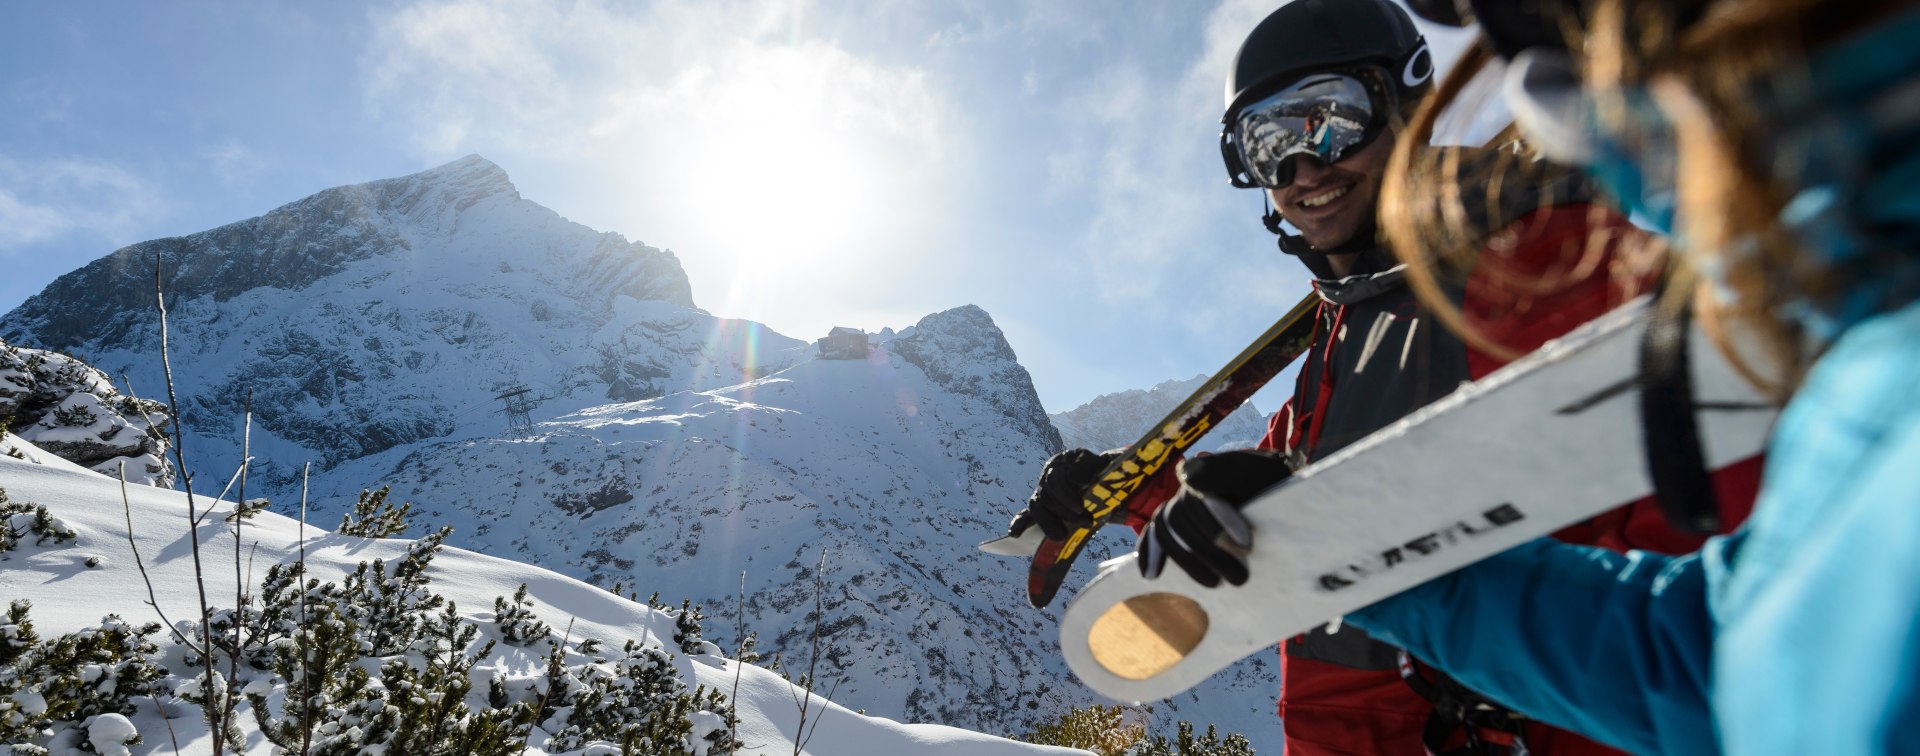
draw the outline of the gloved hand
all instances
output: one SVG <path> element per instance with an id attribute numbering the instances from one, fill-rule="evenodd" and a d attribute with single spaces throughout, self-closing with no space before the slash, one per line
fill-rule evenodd
<path id="1" fill-rule="evenodd" d="M 1289 477 L 1292 469 L 1280 451 L 1240 450 L 1195 457 L 1183 461 L 1177 469 L 1181 492 L 1157 511 L 1137 542 L 1137 562 L 1144 578 L 1158 578 L 1169 558 L 1200 584 L 1214 588 L 1223 579 L 1235 586 L 1245 584 L 1249 574 L 1243 556 L 1252 545 L 1252 527 L 1239 510 L 1248 502 Z"/>
<path id="2" fill-rule="evenodd" d="M 1009 535 L 1017 537 L 1029 527 L 1037 524 L 1048 538 L 1057 541 L 1066 539 L 1073 531 L 1091 525 L 1094 521 L 1082 504 L 1083 499 L 1101 472 L 1121 455 L 1120 451 L 1097 453 L 1084 449 L 1071 449 L 1056 454 L 1048 460 L 1026 508 L 1017 514 L 1009 525 Z"/>

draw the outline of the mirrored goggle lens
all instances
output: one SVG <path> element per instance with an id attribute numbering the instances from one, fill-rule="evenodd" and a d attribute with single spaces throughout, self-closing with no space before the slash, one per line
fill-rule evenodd
<path id="1" fill-rule="evenodd" d="M 1291 184 L 1295 160 L 1300 156 L 1311 156 L 1332 164 L 1365 139 L 1369 125 L 1374 122 L 1373 103 L 1364 83 L 1344 75 L 1313 76 L 1243 108 L 1234 125 L 1234 138 L 1248 173 L 1259 185 L 1277 189 Z"/>

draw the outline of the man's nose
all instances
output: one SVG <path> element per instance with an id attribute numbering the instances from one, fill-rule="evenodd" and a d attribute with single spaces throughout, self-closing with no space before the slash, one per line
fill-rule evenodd
<path id="1" fill-rule="evenodd" d="M 1313 186 L 1327 173 L 1330 166 L 1318 157 L 1309 155 L 1295 156 L 1293 183 L 1297 185 Z"/>

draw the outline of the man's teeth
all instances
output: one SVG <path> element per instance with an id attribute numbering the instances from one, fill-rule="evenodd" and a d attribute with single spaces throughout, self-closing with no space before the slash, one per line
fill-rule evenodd
<path id="1" fill-rule="evenodd" d="M 1306 207 L 1317 207 L 1322 206 L 1342 196 L 1348 192 L 1351 187 L 1344 187 L 1319 195 L 1301 200 L 1300 204 Z"/>

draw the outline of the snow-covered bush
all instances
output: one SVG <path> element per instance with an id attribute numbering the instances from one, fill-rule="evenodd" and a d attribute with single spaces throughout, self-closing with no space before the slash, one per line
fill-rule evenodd
<path id="1" fill-rule="evenodd" d="M 169 670 L 154 636 L 163 630 L 158 622 L 136 627 L 111 614 L 96 625 L 46 641 L 35 632 L 26 600 L 14 602 L 0 623 L 0 745 L 0 752 L 127 754 L 140 737 L 129 718 L 135 697 L 150 697 L 156 709 L 176 700 L 200 706 L 219 727 L 227 750 L 241 751 L 244 735 L 231 716 L 250 716 L 265 740 L 283 751 L 328 756 L 369 753 L 452 753 L 503 756 L 523 752 L 538 725 L 549 753 L 617 748 L 623 753 L 704 756 L 734 751 L 732 706 L 718 691 L 686 688 L 667 649 L 628 641 L 620 658 L 604 659 L 606 644 L 596 638 L 558 644 L 551 629 L 534 614 L 525 583 L 511 597 L 495 597 L 495 622 L 504 637 L 522 646 L 545 638 L 552 648 L 547 674 L 513 680 L 496 678 L 484 696 L 472 691 L 475 666 L 492 657 L 496 641 L 481 639 L 482 626 L 462 616 L 452 601 L 432 590 L 429 568 L 451 530 L 444 528 L 411 544 L 399 559 L 363 562 L 336 582 L 312 578 L 301 561 L 269 566 L 262 581 L 237 597 L 238 607 L 210 607 L 207 622 L 182 621 L 174 628 L 187 653 L 172 656 L 178 668 Z M 42 540 L 73 540 L 75 534 L 43 507 L 12 501 L 0 490 L 0 542 L 11 548 L 36 535 Z M 699 637 L 699 610 L 684 602 L 673 614 L 679 646 L 711 650 Z"/>
<path id="2" fill-rule="evenodd" d="M 1171 742 L 1163 736 L 1155 736 L 1139 750 L 1139 756 L 1254 756 L 1255 750 L 1245 736 L 1231 733 L 1221 737 L 1213 725 L 1209 725 L 1204 736 L 1194 737 L 1194 724 L 1185 720 L 1177 722 L 1177 735 Z"/>
<path id="3" fill-rule="evenodd" d="M 698 688 L 689 692 L 674 670 L 671 655 L 661 649 L 627 641 L 622 658 L 609 662 L 595 662 L 571 666 L 564 664 L 565 649 L 556 649 L 551 656 L 540 697 L 547 702 L 541 713 L 541 727 L 555 734 L 545 745 L 549 752 L 576 751 L 598 742 L 612 743 L 625 753 L 655 756 L 688 756 L 731 753 L 738 745 L 731 737 L 735 714 L 721 693 Z"/>
<path id="4" fill-rule="evenodd" d="M 169 420 L 166 405 L 121 394 L 106 375 L 74 357 L 50 351 L 26 348 L 0 342 L 0 421 L 15 434 L 52 454 L 110 476 L 119 476 L 123 463 L 128 481 L 170 488 L 175 474 L 165 457 L 168 445 L 160 429 Z"/>
<path id="5" fill-rule="evenodd" d="M 605 644 L 595 639 L 552 644 L 546 674 L 517 680 L 495 678 L 484 697 L 472 692 L 472 669 L 494 651 L 494 641 L 479 641 L 480 627 L 460 617 L 453 603 L 431 590 L 427 570 L 450 530 L 443 529 L 415 543 L 390 568 L 382 559 L 362 563 L 339 584 L 308 578 L 299 563 L 269 567 L 256 601 L 244 596 L 241 611 L 215 611 L 215 646 L 224 654 L 234 654 L 237 623 L 239 656 L 256 674 L 242 692 L 264 737 L 283 750 L 329 756 L 368 752 L 514 754 L 522 751 L 536 723 L 549 734 L 545 750 L 556 753 L 609 743 L 635 754 L 723 754 L 732 752 L 733 709 L 718 691 L 686 690 L 665 650 L 628 641 L 622 658 L 609 661 L 598 656 Z M 495 597 L 495 617 L 502 635 L 511 642 L 552 641 L 553 630 L 534 616 L 524 583 L 512 598 Z M 698 638 L 697 611 L 689 613 L 694 640 Z"/>
<path id="6" fill-rule="evenodd" d="M 395 564 L 391 575 L 386 572 L 384 560 L 376 559 L 371 563 L 360 563 L 355 572 L 347 576 L 343 586 L 345 594 L 341 608 L 355 621 L 368 645 L 368 656 L 387 656 L 405 651 L 418 639 L 430 613 L 441 608 L 446 599 L 428 589 L 431 579 L 426 573 L 426 568 L 452 531 L 450 527 L 443 528 L 409 545 L 405 557 Z"/>
<path id="7" fill-rule="evenodd" d="M 1124 707 L 1095 704 L 1084 708 L 1073 707 L 1053 721 L 1042 723 L 1020 738 L 1027 742 L 1080 748 L 1105 756 L 1254 756 L 1255 752 L 1247 738 L 1238 734 L 1219 735 L 1215 727 L 1209 724 L 1204 736 L 1195 737 L 1193 722 L 1177 721 L 1175 737 L 1170 740 L 1163 736 L 1148 737 L 1143 712 Z"/>
<path id="8" fill-rule="evenodd" d="M 137 735 L 116 728 L 135 708 L 132 698 L 153 694 L 167 671 L 158 663 L 159 649 L 150 637 L 161 631 L 158 622 L 135 628 L 114 614 L 105 616 L 100 624 L 42 642 L 31 626 L 29 601 L 14 601 L 0 630 L 0 742 L 25 743 L 42 738 L 85 752 L 106 754 L 125 753 L 125 744 L 138 742 Z"/>
<path id="9" fill-rule="evenodd" d="M 699 606 L 692 605 L 690 600 L 684 600 L 678 609 L 658 601 L 658 594 L 656 593 L 648 598 L 648 606 L 675 619 L 675 627 L 673 638 L 674 644 L 683 654 L 695 655 L 716 653 L 715 647 L 703 639 L 702 621 L 706 618 Z"/>
<path id="10" fill-rule="evenodd" d="M 522 582 L 510 601 L 505 597 L 495 597 L 495 624 L 505 642 L 511 645 L 524 646 L 540 641 L 550 641 L 553 630 L 532 611 L 533 602 L 527 598 L 527 585 Z"/>
<path id="11" fill-rule="evenodd" d="M 399 535 L 409 527 L 406 517 L 410 512 L 412 504 L 408 502 L 396 507 L 387 500 L 390 488 L 382 486 L 378 491 L 362 490 L 352 510 L 344 515 L 336 533 L 367 538 L 383 538 Z"/>
<path id="12" fill-rule="evenodd" d="M 72 543 L 78 535 L 62 521 L 52 516 L 46 507 L 25 502 L 17 502 L 10 499 L 4 489 L 0 489 L 0 554 L 16 549 L 24 537 L 33 536 L 35 545 L 46 545 L 48 541 L 58 544 Z"/>
<path id="13" fill-rule="evenodd" d="M 1019 739 L 1029 742 L 1085 749 L 1101 756 L 1123 756 L 1145 737 L 1145 727 L 1137 721 L 1132 711 L 1125 707 L 1094 704 L 1085 708 L 1073 707 L 1053 721 L 1040 724 Z"/>

